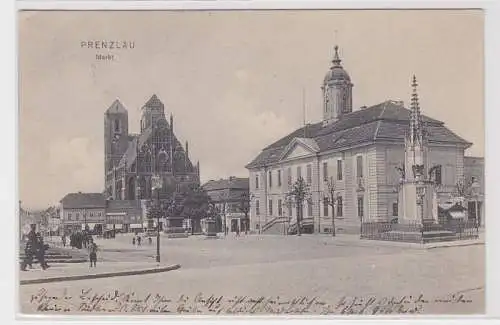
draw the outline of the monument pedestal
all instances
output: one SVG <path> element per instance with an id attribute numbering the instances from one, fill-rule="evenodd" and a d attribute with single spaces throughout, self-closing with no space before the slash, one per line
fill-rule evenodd
<path id="1" fill-rule="evenodd" d="M 429 182 L 417 181 L 412 181 L 410 182 L 405 182 L 401 185 L 399 193 L 399 214 L 400 216 L 399 223 L 415 223 L 419 224 L 438 223 L 438 209 L 437 194 L 433 184 Z"/>

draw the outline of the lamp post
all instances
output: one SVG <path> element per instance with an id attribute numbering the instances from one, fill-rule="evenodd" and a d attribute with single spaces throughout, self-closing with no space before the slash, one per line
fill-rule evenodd
<path id="1" fill-rule="evenodd" d="M 156 253 L 156 262 L 160 264 L 160 214 L 161 216 L 160 210 L 161 212 L 160 205 L 160 190 L 162 186 L 162 180 L 160 176 L 156 175 L 152 177 L 152 189 L 153 193 L 156 189 L 157 194 L 157 198 L 156 207 L 157 208 L 153 210 L 156 212 L 157 224 L 157 234 Z"/>

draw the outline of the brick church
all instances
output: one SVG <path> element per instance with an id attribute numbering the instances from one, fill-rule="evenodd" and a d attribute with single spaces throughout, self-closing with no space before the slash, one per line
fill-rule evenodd
<path id="1" fill-rule="evenodd" d="M 152 186 L 152 176 L 157 175 L 161 177 L 163 185 L 160 196 L 170 195 L 169 193 L 182 191 L 190 185 L 199 185 L 199 162 L 195 165 L 190 161 L 188 144 L 187 140 L 184 148 L 174 133 L 174 120 L 172 114 L 167 122 L 164 105 L 157 96 L 153 95 L 144 105 L 141 110 L 140 134 L 129 134 L 129 128 L 128 111 L 118 99 L 106 110 L 104 118 L 104 146 L 105 194 L 108 199 L 115 200 L 149 200 L 153 199 Z"/>

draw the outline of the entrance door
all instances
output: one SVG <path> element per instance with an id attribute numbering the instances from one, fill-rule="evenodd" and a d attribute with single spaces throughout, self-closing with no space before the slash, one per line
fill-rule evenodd
<path id="1" fill-rule="evenodd" d="M 238 224 L 238 220 L 236 219 L 231 219 L 231 232 L 236 232 L 237 230 Z"/>

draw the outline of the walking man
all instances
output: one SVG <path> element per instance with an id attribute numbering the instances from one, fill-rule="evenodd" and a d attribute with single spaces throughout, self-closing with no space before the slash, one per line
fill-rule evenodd
<path id="1" fill-rule="evenodd" d="M 90 245 L 89 246 L 89 253 L 90 267 L 96 267 L 97 255 L 97 246 L 95 242 L 91 241 Z"/>

